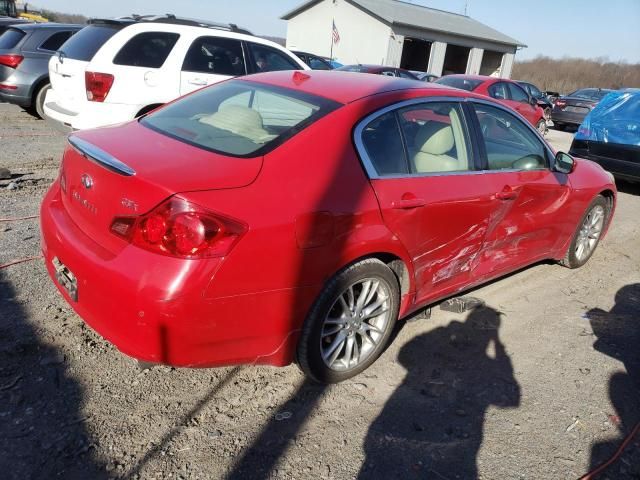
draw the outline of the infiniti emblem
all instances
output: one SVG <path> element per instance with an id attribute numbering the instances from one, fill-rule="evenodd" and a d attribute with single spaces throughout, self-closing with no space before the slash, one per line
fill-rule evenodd
<path id="1" fill-rule="evenodd" d="M 83 174 L 81 177 L 81 182 L 83 186 L 87 189 L 91 189 L 93 185 L 93 181 L 91 177 L 87 174 Z"/>

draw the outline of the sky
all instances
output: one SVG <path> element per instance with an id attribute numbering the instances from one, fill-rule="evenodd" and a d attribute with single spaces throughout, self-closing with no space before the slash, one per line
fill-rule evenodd
<path id="1" fill-rule="evenodd" d="M 567 56 L 589 58 L 605 57 L 612 61 L 625 61 L 631 63 L 640 63 L 640 0 L 411 0 L 412 3 L 457 13 L 464 13 L 466 4 L 469 16 L 495 29 L 520 41 L 529 46 L 517 53 L 517 59 L 525 60 L 541 55 L 559 58 Z M 256 34 L 282 37 L 286 37 L 286 22 L 278 18 L 304 2 L 300 0 L 130 0 L 97 1 L 76 0 L 39 0 L 30 2 L 33 6 L 68 13 L 80 13 L 90 17 L 110 17 L 130 14 L 173 13 L 179 16 L 239 24 Z M 347 34 L 344 28 L 340 36 Z"/>

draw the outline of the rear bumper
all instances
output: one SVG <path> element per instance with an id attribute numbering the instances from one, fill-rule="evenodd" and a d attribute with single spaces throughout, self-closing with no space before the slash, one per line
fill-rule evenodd
<path id="1" fill-rule="evenodd" d="M 197 260 L 183 260 L 154 254 L 130 245 L 115 253 L 104 250 L 75 225 L 63 206 L 59 184 L 55 182 L 46 195 L 41 206 L 42 249 L 49 274 L 63 296 L 83 320 L 125 354 L 143 361 L 180 366 L 204 367 L 246 363 L 285 365 L 292 361 L 297 334 L 287 313 L 295 293 L 289 289 L 219 298 L 205 298 L 203 293 L 223 263 L 223 259 Z M 54 257 L 63 263 L 77 278 L 77 301 L 55 280 Z M 299 301 L 301 296 L 298 290 L 294 297 Z"/>
<path id="2" fill-rule="evenodd" d="M 46 116 L 56 129 L 69 132 L 69 131 L 96 128 L 126 122 L 134 119 L 136 114 L 143 106 L 82 101 L 75 105 L 71 106 L 59 99 L 54 89 L 51 89 L 47 94 L 44 105 L 44 112 Z"/>
<path id="3" fill-rule="evenodd" d="M 18 85 L 16 89 L 12 89 L 0 88 L 0 101 L 13 104 L 18 105 L 22 107 L 27 107 L 31 106 L 32 102 L 29 90 L 29 86 Z"/>
<path id="4" fill-rule="evenodd" d="M 580 125 L 583 121 L 587 114 L 584 114 L 572 112 L 567 112 L 556 109 L 551 111 L 551 120 L 555 123 L 569 124 L 576 125 Z"/>

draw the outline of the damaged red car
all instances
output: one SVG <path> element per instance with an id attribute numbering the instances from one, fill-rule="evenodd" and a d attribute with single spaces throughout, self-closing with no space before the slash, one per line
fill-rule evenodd
<path id="1" fill-rule="evenodd" d="M 311 72 L 274 72 L 230 80 L 198 91 L 125 125 L 73 133 L 68 139 L 58 179 L 51 186 L 41 206 L 42 247 L 50 277 L 81 318 L 124 353 L 142 361 L 189 367 L 208 367 L 243 363 L 285 366 L 295 360 L 309 377 L 324 382 L 342 381 L 371 366 L 387 344 L 397 321 L 428 305 L 541 260 L 552 259 L 574 269 L 588 261 L 611 221 L 617 193 L 612 177 L 596 164 L 554 152 L 528 121 L 491 99 L 458 89 L 381 76 L 315 71 Z"/>

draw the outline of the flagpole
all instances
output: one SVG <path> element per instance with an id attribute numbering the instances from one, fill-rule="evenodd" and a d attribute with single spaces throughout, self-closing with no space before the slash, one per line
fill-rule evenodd
<path id="1" fill-rule="evenodd" d="M 335 22 L 335 18 L 332 19 L 331 36 L 330 34 L 331 41 L 330 56 L 330 60 L 333 61 L 333 53 L 334 37 L 334 33 L 333 33 Z"/>

